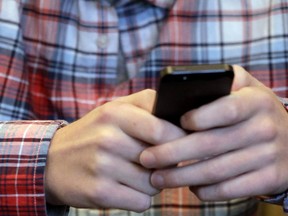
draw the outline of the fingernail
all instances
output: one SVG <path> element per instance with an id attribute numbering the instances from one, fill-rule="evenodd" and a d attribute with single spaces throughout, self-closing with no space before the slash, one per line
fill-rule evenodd
<path id="1" fill-rule="evenodd" d="M 162 175 L 156 172 L 154 172 L 151 176 L 151 184 L 155 187 L 159 189 L 162 189 L 164 186 L 164 179 Z"/>
<path id="2" fill-rule="evenodd" d="M 149 150 L 145 150 L 145 152 L 144 150 L 140 156 L 140 163 L 144 166 L 148 168 L 153 168 L 153 166 L 155 166 L 156 159 L 153 153 L 152 154 Z"/>

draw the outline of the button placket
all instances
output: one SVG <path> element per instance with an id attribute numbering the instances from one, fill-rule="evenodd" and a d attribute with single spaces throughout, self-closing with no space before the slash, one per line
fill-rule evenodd
<path id="1" fill-rule="evenodd" d="M 109 40 L 108 39 L 108 35 L 107 35 L 103 33 L 104 34 L 99 34 L 99 35 L 96 40 L 97 47 L 100 49 L 104 49 L 107 48 Z"/>

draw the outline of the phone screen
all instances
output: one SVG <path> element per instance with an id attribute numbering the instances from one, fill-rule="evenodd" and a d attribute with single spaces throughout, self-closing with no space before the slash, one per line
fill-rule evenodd
<path id="1" fill-rule="evenodd" d="M 226 64 L 217 65 L 207 65 L 185 66 L 174 66 L 165 68 L 161 73 L 161 77 L 157 92 L 156 101 L 154 107 L 154 114 L 158 117 L 169 121 L 177 125 L 180 125 L 180 117 L 188 111 L 199 107 L 204 104 L 211 102 L 230 93 L 234 76 L 233 67 Z"/>

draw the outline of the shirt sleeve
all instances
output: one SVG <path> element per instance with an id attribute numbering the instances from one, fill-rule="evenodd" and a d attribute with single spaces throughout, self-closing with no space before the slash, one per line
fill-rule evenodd
<path id="1" fill-rule="evenodd" d="M 0 122 L 0 209 L 1 215 L 58 215 L 65 214 L 67 209 L 61 205 L 60 207 L 46 205 L 44 190 L 44 173 L 47 155 L 50 142 L 56 130 L 65 123 L 61 121 L 37 121 L 37 116 L 35 116 L 29 107 L 29 90 L 28 73 L 24 72 L 25 66 L 25 55 L 21 28 L 22 6 L 21 1 L 17 0 L 10 0 L 8 1 L 0 1 Z"/>
<path id="2" fill-rule="evenodd" d="M 64 206 L 55 207 L 50 205 L 48 211 L 46 206 L 44 186 L 44 173 L 48 149 L 51 140 L 56 130 L 66 124 L 64 121 L 9 121 L 5 122 L 0 122 L 0 137 L 1 141 L 0 150 L 0 174 L 0 211 L 2 215 L 46 215 L 49 211 L 49 215 L 66 215 L 68 209 Z"/>

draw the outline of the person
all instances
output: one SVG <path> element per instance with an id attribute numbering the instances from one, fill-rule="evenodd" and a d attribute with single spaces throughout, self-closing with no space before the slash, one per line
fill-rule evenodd
<path id="1" fill-rule="evenodd" d="M 286 129 L 288 125 L 287 108 L 287 13 L 288 0 L 260 1 L 223 1 L 151 0 L 134 1 L 130 0 L 84 0 L 0 0 L 0 113 L 1 119 L 0 210 L 3 215 L 55 215 L 68 214 L 70 205 L 70 215 L 135 215 L 146 210 L 145 215 L 254 215 L 257 207 L 256 196 L 269 195 L 273 201 L 281 203 L 286 198 L 287 182 L 287 136 Z M 235 65 L 235 77 L 231 94 L 218 100 L 182 115 L 180 128 L 151 114 L 160 70 L 169 65 L 205 64 L 226 63 Z"/>

